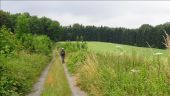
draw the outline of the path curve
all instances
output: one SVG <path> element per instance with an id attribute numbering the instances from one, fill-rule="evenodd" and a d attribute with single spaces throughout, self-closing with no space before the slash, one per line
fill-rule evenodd
<path id="1" fill-rule="evenodd" d="M 28 96 L 40 96 L 43 89 L 46 78 L 47 77 L 50 66 L 52 65 L 55 59 L 55 53 L 53 53 L 53 58 L 46 68 L 45 69 L 41 74 L 41 76 L 39 78 L 38 82 L 35 84 L 34 84 L 32 92 L 27 95 Z"/>
<path id="2" fill-rule="evenodd" d="M 64 70 L 69 84 L 72 92 L 73 96 L 87 96 L 87 94 L 83 91 L 76 85 L 76 81 L 74 77 L 75 76 L 71 76 L 68 71 L 66 65 L 67 64 L 63 64 Z"/>

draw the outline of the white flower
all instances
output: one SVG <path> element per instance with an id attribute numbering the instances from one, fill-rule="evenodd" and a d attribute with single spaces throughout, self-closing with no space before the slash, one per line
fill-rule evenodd
<path id="1" fill-rule="evenodd" d="M 117 45 L 117 46 L 115 47 L 120 48 L 122 47 Z"/>
<path id="2" fill-rule="evenodd" d="M 154 53 L 154 55 L 160 55 L 164 53 L 156 52 L 158 53 Z"/>
<path id="3" fill-rule="evenodd" d="M 123 55 L 125 53 L 121 52 L 120 55 Z"/>
<path id="4" fill-rule="evenodd" d="M 132 69 L 131 72 L 136 73 L 140 71 L 141 70 Z"/>

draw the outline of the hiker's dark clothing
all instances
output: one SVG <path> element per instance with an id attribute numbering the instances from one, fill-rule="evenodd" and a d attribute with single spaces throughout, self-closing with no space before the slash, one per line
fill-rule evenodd
<path id="1" fill-rule="evenodd" d="M 65 51 L 63 50 L 61 50 L 60 54 L 62 61 L 62 63 L 64 63 L 65 55 Z"/>

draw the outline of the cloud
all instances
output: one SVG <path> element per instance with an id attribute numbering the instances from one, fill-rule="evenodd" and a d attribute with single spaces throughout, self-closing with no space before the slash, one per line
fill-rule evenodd
<path id="1" fill-rule="evenodd" d="M 163 23 L 170 21 L 170 1 L 1 1 L 1 6 L 2 10 L 8 11 L 12 13 L 24 12 L 28 12 L 32 15 L 36 15 L 40 17 L 45 16 L 58 21 L 63 25 L 69 25 L 74 23 L 78 23 L 86 25 L 94 25 L 99 26 L 101 25 L 113 27 L 119 26 L 123 27 L 134 28 L 138 27 L 142 24 L 146 23 L 150 24 L 155 25 Z"/>

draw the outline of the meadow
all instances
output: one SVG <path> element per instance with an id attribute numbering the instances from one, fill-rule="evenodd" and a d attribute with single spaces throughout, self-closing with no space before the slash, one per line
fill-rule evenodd
<path id="1" fill-rule="evenodd" d="M 77 76 L 77 80 L 78 86 L 79 86 L 84 90 L 91 96 L 169 96 L 170 94 L 170 85 L 169 87 L 170 79 L 170 70 L 169 72 L 170 64 L 170 60 L 169 51 L 160 49 L 148 48 L 137 47 L 125 45 L 109 43 L 97 42 L 87 42 L 86 45 L 89 48 L 86 50 L 82 49 L 75 51 L 69 52 L 69 56 L 67 60 L 67 65 L 69 70 L 73 75 Z M 64 47 L 76 46 L 75 42 L 70 45 Z M 63 46 L 69 44 L 63 44 Z"/>
<path id="2" fill-rule="evenodd" d="M 102 54 L 108 53 L 112 53 L 117 54 L 124 53 L 129 54 L 133 53 L 137 53 L 137 54 L 145 57 L 147 56 L 151 57 L 149 56 L 154 56 L 154 54 L 159 53 L 163 53 L 160 55 L 165 56 L 167 56 L 169 53 L 169 51 L 161 49 L 152 48 L 140 47 L 132 46 L 120 44 L 111 43 L 103 42 L 87 42 L 87 45 L 89 49 L 90 50 L 97 53 L 104 53 Z"/>

